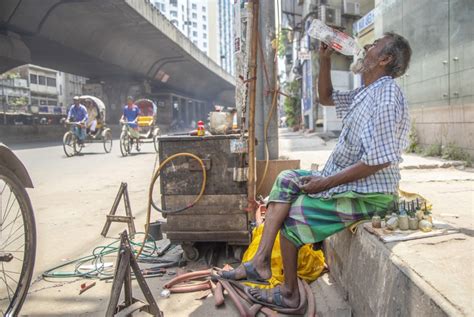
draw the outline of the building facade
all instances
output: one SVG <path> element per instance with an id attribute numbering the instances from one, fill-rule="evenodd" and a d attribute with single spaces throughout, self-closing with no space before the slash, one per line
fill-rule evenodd
<path id="1" fill-rule="evenodd" d="M 425 147 L 433 145 L 445 146 L 454 145 L 474 157 L 474 61 L 472 57 L 474 53 L 474 0 L 447 0 L 438 2 L 434 6 L 430 0 L 405 1 L 399 0 L 384 1 L 377 0 L 375 11 L 375 38 L 382 36 L 385 31 L 393 31 L 402 35 L 408 39 L 413 51 L 411 63 L 407 73 L 398 80 L 406 94 L 408 100 L 411 118 L 417 132 L 420 145 Z"/>
<path id="2" fill-rule="evenodd" d="M 209 31 L 208 8 L 208 0 L 152 0 L 152 2 L 157 9 L 187 37 L 200 49 L 207 54 L 209 54 Z"/>
<path id="3" fill-rule="evenodd" d="M 285 50 L 286 77 L 288 81 L 300 80 L 302 89 L 301 98 L 301 104 L 302 122 L 304 129 L 314 130 L 317 125 L 322 125 L 325 132 L 341 130 L 342 124 L 341 119 L 337 118 L 334 107 L 325 107 L 319 104 L 317 89 L 319 66 L 318 50 L 320 42 L 307 36 L 307 31 L 313 19 L 319 19 L 331 27 L 341 30 L 348 34 L 352 34 L 352 25 L 366 12 L 362 10 L 369 10 L 374 7 L 370 0 L 342 0 L 303 0 L 299 1 L 281 0 L 281 8 L 282 30 L 286 31 L 288 39 Z M 354 88 L 354 80 L 349 68 L 353 58 L 335 53 L 332 58 L 331 75 L 334 88 L 340 90 L 349 90 Z"/>

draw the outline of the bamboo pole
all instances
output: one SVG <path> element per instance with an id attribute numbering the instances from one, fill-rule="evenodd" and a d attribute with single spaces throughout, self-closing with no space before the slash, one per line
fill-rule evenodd
<path id="1" fill-rule="evenodd" d="M 256 200 L 256 165 L 255 142 L 255 120 L 256 98 L 256 91 L 257 61 L 258 36 L 259 14 L 259 0 L 252 0 L 251 3 L 253 12 L 250 55 L 249 75 L 250 79 L 249 88 L 249 104 L 248 139 L 248 158 L 249 162 L 248 171 L 247 189 L 248 193 L 248 209 L 251 220 L 255 220 Z"/>

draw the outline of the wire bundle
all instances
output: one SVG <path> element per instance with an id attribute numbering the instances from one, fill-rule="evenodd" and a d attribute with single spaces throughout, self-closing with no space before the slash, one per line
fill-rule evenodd
<path id="1" fill-rule="evenodd" d="M 113 276 L 113 266 L 106 266 L 106 257 L 119 253 L 120 239 L 117 239 L 110 244 L 94 248 L 91 255 L 86 256 L 69 261 L 44 272 L 42 276 L 46 278 L 75 278 L 79 277 L 86 278 L 105 278 Z M 138 259 L 140 262 L 155 263 L 163 263 L 164 261 L 159 259 L 160 251 L 154 239 L 149 236 L 149 240 L 140 243 L 132 241 L 130 241 L 134 254 L 137 254 L 137 248 L 143 249 L 143 250 Z M 75 268 L 71 271 L 66 271 L 60 270 L 72 265 Z M 136 235 L 144 235 L 144 233 L 136 233 Z M 84 267 L 86 266 L 93 266 L 89 269 Z"/>

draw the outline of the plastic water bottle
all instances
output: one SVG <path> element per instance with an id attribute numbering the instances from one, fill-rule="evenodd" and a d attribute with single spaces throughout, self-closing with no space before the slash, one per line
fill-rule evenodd
<path id="1" fill-rule="evenodd" d="M 308 34 L 312 37 L 317 39 L 325 43 L 335 50 L 345 55 L 351 56 L 352 55 L 358 55 L 361 49 L 355 40 L 351 37 L 344 33 L 332 28 L 328 26 L 319 19 L 314 19 L 311 24 L 308 30 Z"/>

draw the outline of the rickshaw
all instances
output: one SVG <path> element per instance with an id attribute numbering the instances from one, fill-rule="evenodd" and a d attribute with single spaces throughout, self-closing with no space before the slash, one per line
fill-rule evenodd
<path id="1" fill-rule="evenodd" d="M 112 149 L 112 136 L 111 129 L 106 126 L 105 117 L 106 119 L 106 110 L 104 102 L 97 97 L 85 95 L 80 97 L 80 103 L 86 105 L 89 116 L 94 113 L 96 116 L 97 124 L 95 133 L 90 132 L 86 133 L 86 137 L 83 143 L 79 142 L 79 129 L 88 129 L 86 127 L 74 122 L 66 123 L 66 125 L 70 127 L 70 131 L 66 132 L 63 137 L 63 146 L 64 152 L 68 158 L 69 157 L 79 154 L 82 150 L 85 143 L 102 143 L 105 153 L 110 153 Z"/>
<path id="2" fill-rule="evenodd" d="M 155 151 L 158 152 L 158 138 L 160 135 L 160 130 L 157 124 L 157 106 L 151 99 L 140 99 L 134 102 L 139 107 L 140 111 L 137 122 L 138 126 L 139 139 L 134 138 L 130 130 L 131 129 L 128 122 L 123 122 L 122 131 L 120 137 L 120 148 L 121 152 L 124 157 L 131 153 L 133 145 L 135 144 L 137 151 L 140 151 L 140 144 L 145 143 L 153 143 Z"/>

